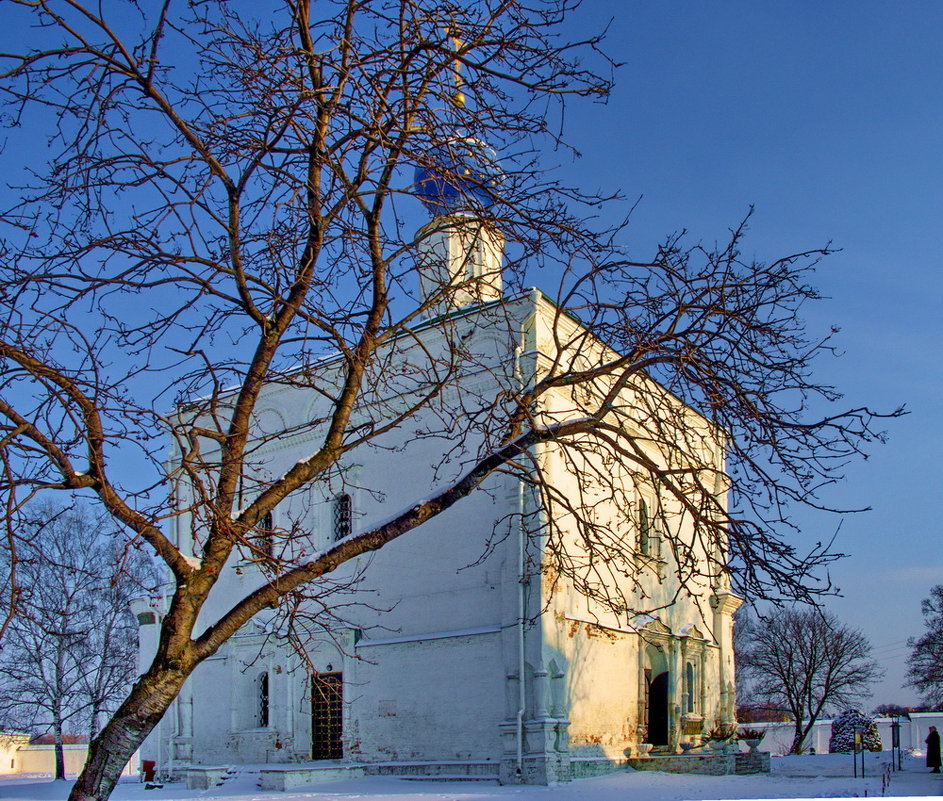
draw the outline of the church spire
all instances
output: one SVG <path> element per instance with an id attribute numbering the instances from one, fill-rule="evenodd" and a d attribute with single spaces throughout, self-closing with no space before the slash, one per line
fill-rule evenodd
<path id="1" fill-rule="evenodd" d="M 417 231 L 418 248 L 417 263 L 422 301 L 430 306 L 424 316 L 433 317 L 470 305 L 496 300 L 502 297 L 502 269 L 504 237 L 494 224 L 491 211 L 500 199 L 498 192 L 500 168 L 496 153 L 486 143 L 470 135 L 459 126 L 443 121 L 441 127 L 446 133 L 439 144 L 433 147 L 415 171 L 415 192 L 433 219 Z M 453 54 L 451 65 L 453 89 L 450 99 L 454 112 L 465 111 L 464 79 L 461 73 L 460 53 L 462 46 L 459 28 L 452 23 L 446 31 Z"/>

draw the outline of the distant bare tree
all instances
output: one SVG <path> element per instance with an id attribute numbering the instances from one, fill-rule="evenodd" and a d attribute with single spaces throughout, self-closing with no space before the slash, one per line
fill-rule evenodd
<path id="1" fill-rule="evenodd" d="M 28 165 L 0 220 L 0 482 L 14 550 L 19 510 L 38 494 L 89 493 L 135 542 L 146 542 L 164 564 L 173 582 L 154 660 L 95 740 L 73 799 L 102 799 L 196 668 L 264 608 L 291 608 L 304 592 L 327 619 L 342 614 L 329 582 L 337 568 L 402 536 L 459 502 L 499 470 L 531 488 L 548 522 L 539 530 L 556 562 L 546 569 L 624 617 L 644 610 L 645 602 L 613 588 L 630 585 L 657 540 L 683 587 L 729 584 L 748 595 L 808 598 L 831 589 L 816 569 L 837 557 L 825 547 L 797 548 L 784 507 L 796 503 L 829 508 L 819 495 L 880 433 L 868 408 L 836 409 L 840 394 L 812 378 L 815 356 L 830 352 L 829 336 L 806 335 L 799 308 L 817 297 L 808 274 L 827 247 L 759 262 L 743 255 L 744 223 L 711 248 L 672 234 L 651 257 L 633 258 L 620 243 L 625 225 L 600 230 L 595 221 L 608 199 L 559 184 L 541 152 L 569 153 L 560 135 L 565 97 L 604 98 L 611 84 L 598 37 L 573 43 L 565 26 L 574 0 L 331 0 L 272 3 L 6 0 L 6 37 L 19 49 L 0 55 L 9 177 L 20 162 Z M 313 486 L 336 493 L 345 485 L 344 466 L 406 428 L 440 444 L 433 486 L 377 524 L 314 551 L 302 519 L 270 529 L 266 521 L 280 502 Z M 504 270 L 510 294 L 487 305 L 488 329 L 504 333 L 497 358 L 488 363 L 460 319 L 438 312 L 466 287 L 443 281 L 418 293 L 423 245 L 449 225 L 508 246 Z M 560 283 L 552 324 L 536 338 L 516 316 L 526 270 L 539 269 Z M 323 408 L 297 428 L 266 428 L 259 416 L 269 387 L 291 387 L 323 401 Z M 261 566 L 263 582 L 241 597 L 222 599 L 213 620 L 205 610 L 226 564 L 239 553 Z M 453 199 L 449 214 L 416 231 L 417 167 Z M 274 477 L 261 470 L 264 446 L 297 433 L 310 442 L 310 453 Z M 582 471 L 594 491 L 575 498 L 552 483 L 538 450 Z M 449 388 L 483 370 L 491 374 L 489 392 L 449 393 Z M 626 488 L 628 475 L 653 498 L 644 516 Z M 612 525 L 600 525 L 593 512 L 601 498 L 614 507 Z M 694 540 L 675 536 L 681 517 Z M 640 526 L 645 538 L 622 536 Z"/>
<path id="2" fill-rule="evenodd" d="M 747 657 L 752 641 L 756 634 L 756 627 L 763 624 L 756 617 L 749 606 L 743 606 L 735 613 L 733 634 L 736 669 L 735 675 L 736 709 L 737 720 L 742 723 L 787 721 L 791 719 L 790 713 L 768 699 L 761 697 L 756 688 L 756 675 L 750 668 Z"/>
<path id="3" fill-rule="evenodd" d="M 869 686 L 884 673 L 871 656 L 871 646 L 862 633 L 843 624 L 831 613 L 821 609 L 792 609 L 780 609 L 767 618 L 755 619 L 741 638 L 738 665 L 750 682 L 755 697 L 762 700 L 768 708 L 788 710 L 795 730 L 789 753 L 801 753 L 806 739 L 818 718 L 826 711 L 841 709 L 869 693 Z"/>
<path id="4" fill-rule="evenodd" d="M 873 715 L 884 717 L 895 717 L 908 716 L 911 710 L 910 708 L 902 706 L 898 704 L 890 703 L 885 703 L 877 705 L 872 711 Z"/>
<path id="5" fill-rule="evenodd" d="M 66 778 L 62 745 L 68 729 L 73 735 L 86 725 L 92 738 L 97 732 L 99 717 L 114 710 L 133 682 L 137 665 L 137 626 L 130 609 L 130 598 L 154 588 L 155 572 L 139 554 L 128 554 L 107 535 L 109 528 L 84 508 L 63 509 L 40 503 L 31 509 L 19 535 L 16 613 L 0 646 L 0 719 L 5 727 L 50 730 L 56 747 L 55 778 Z M 4 574 L 9 573 L 9 559 L 3 559 Z"/>
<path id="6" fill-rule="evenodd" d="M 87 706 L 85 716 L 90 743 L 94 740 L 101 728 L 103 719 L 110 717 L 124 698 L 138 673 L 138 624 L 131 610 L 131 600 L 154 593 L 158 583 L 158 574 L 149 558 L 136 550 L 127 550 L 111 538 L 100 550 L 101 563 L 99 573 L 104 580 L 94 594 L 94 621 L 82 646 L 83 678 L 82 696 Z"/>
<path id="7" fill-rule="evenodd" d="M 912 652 L 908 658 L 908 684 L 916 688 L 921 694 L 925 703 L 932 708 L 943 709 L 943 584 L 938 584 L 931 588 L 929 597 L 922 600 L 921 609 L 924 619 L 925 631 L 921 636 L 907 640 Z"/>

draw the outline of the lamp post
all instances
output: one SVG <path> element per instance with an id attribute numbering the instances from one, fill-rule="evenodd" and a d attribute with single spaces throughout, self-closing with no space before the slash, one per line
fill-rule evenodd
<path id="1" fill-rule="evenodd" d="M 894 755 L 896 750 L 897 757 L 896 760 L 896 769 L 901 771 L 902 767 L 901 745 L 900 738 L 900 731 L 901 727 L 899 715 L 893 715 L 891 724 L 892 746 L 892 758 L 891 763 L 893 768 L 895 761 Z"/>
<path id="2" fill-rule="evenodd" d="M 861 753 L 861 779 L 865 778 L 864 738 L 865 730 L 862 726 L 856 726 L 854 731 L 853 752 L 854 774 L 857 779 L 857 772 L 858 754 Z"/>

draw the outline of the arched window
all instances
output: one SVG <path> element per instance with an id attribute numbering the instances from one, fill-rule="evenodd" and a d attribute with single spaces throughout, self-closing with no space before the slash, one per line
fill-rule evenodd
<path id="1" fill-rule="evenodd" d="M 259 675 L 257 685 L 258 717 L 258 728 L 267 728 L 269 725 L 269 707 L 270 703 L 269 692 L 269 676 L 267 672 L 264 672 Z"/>
<path id="2" fill-rule="evenodd" d="M 350 535 L 352 531 L 352 499 L 349 494 L 344 493 L 337 496 L 334 501 L 333 516 L 333 526 L 334 540 L 339 541 Z"/>
<path id="3" fill-rule="evenodd" d="M 638 521 L 639 536 L 638 543 L 638 550 L 642 555 L 649 556 L 651 547 L 650 534 L 651 526 L 648 507 L 645 498 L 639 498 Z"/>

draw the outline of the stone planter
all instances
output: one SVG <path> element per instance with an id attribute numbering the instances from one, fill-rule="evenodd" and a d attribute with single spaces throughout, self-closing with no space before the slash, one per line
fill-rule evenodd
<path id="1" fill-rule="evenodd" d="M 695 743 L 687 741 L 679 743 L 681 749 L 683 754 L 688 754 L 695 747 Z"/>
<path id="2" fill-rule="evenodd" d="M 708 744 L 710 749 L 714 751 L 720 752 L 724 750 L 727 745 L 727 740 L 710 740 Z"/>
<path id="3" fill-rule="evenodd" d="M 749 748 L 749 753 L 756 753 L 761 740 L 759 739 L 750 738 L 742 740 Z"/>
<path id="4" fill-rule="evenodd" d="M 641 743 L 636 746 L 639 758 L 644 758 L 649 756 L 654 744 L 649 743 Z"/>

